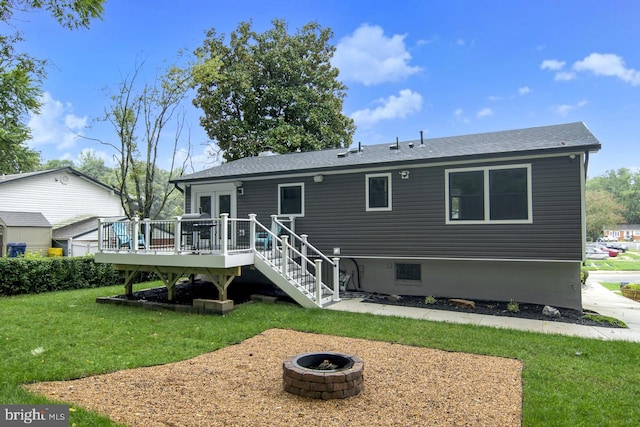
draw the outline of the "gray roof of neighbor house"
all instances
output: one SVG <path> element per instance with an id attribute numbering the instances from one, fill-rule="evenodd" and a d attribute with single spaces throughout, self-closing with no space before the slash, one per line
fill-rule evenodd
<path id="1" fill-rule="evenodd" d="M 596 151 L 600 149 L 600 143 L 582 122 L 496 132 L 439 138 L 424 139 L 424 145 L 418 140 L 400 142 L 397 149 L 389 149 L 397 143 L 389 143 L 373 145 L 362 145 L 362 150 L 342 148 L 277 155 L 247 157 L 175 179 L 173 183 L 212 179 L 232 179 L 253 176 L 259 176 L 303 171 L 308 172 L 312 171 L 350 169 L 417 162 L 421 163 L 451 161 L 461 159 L 489 157 L 514 153 L 521 155 L 552 151 L 565 152 L 573 152 Z"/>
<path id="2" fill-rule="evenodd" d="M 27 178 L 34 176 L 47 174 L 56 173 L 66 172 L 70 174 L 75 175 L 104 188 L 110 191 L 113 191 L 117 194 L 121 194 L 118 190 L 87 175 L 70 167 L 65 167 L 61 168 L 38 171 L 14 174 L 4 175 L 0 175 L 0 185 L 9 182 Z"/>
<path id="3" fill-rule="evenodd" d="M 45 217 L 40 212 L 18 212 L 0 211 L 0 222 L 9 227 L 41 227 L 50 228 L 51 225 Z"/>

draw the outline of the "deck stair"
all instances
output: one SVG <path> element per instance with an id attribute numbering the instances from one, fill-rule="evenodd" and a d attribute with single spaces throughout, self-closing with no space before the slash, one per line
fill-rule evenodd
<path id="1" fill-rule="evenodd" d="M 272 224 L 277 224 L 277 228 L 272 225 L 272 229 L 282 230 L 280 236 L 265 228 L 257 221 L 253 222 L 260 231 L 271 233 L 273 244 L 268 248 L 255 248 L 255 255 L 254 266 L 264 275 L 297 303 L 304 307 L 323 307 L 337 299 L 337 293 L 323 282 L 321 277 L 322 267 L 322 261 L 327 262 L 337 271 L 337 259 L 331 260 L 322 254 L 307 242 L 306 235 L 299 236 L 285 225 L 281 223 L 274 216 Z"/>

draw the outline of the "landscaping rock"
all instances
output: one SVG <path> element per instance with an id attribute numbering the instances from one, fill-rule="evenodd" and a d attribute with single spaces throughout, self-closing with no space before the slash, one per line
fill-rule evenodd
<path id="1" fill-rule="evenodd" d="M 390 295 L 387 297 L 388 301 L 396 303 L 401 301 L 402 299 L 402 297 L 398 295 Z"/>
<path id="2" fill-rule="evenodd" d="M 542 311 L 543 315 L 548 317 L 559 318 L 561 317 L 561 314 L 559 310 L 551 306 L 545 305 Z"/>
<path id="3" fill-rule="evenodd" d="M 475 308 L 475 302 L 473 301 L 462 299 L 449 299 L 449 302 L 455 306 L 461 308 L 469 309 L 474 310 Z"/>

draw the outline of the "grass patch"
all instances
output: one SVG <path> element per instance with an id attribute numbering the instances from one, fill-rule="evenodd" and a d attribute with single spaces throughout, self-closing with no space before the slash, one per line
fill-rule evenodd
<path id="1" fill-rule="evenodd" d="M 597 282 L 601 285 L 607 289 L 613 291 L 618 294 L 621 294 L 620 289 L 620 282 Z"/>
<path id="2" fill-rule="evenodd" d="M 0 358 L 3 362 L 0 372 L 0 402 L 15 404 L 45 403 L 45 399 L 22 390 L 20 384 L 51 380 L 62 380 L 137 367 L 168 363 L 189 358 L 239 342 L 269 328 L 289 328 L 295 330 L 401 343 L 445 350 L 515 358 L 523 361 L 523 426 L 552 425 L 590 426 L 595 425 L 635 425 L 640 416 L 640 407 L 637 403 L 637 388 L 629 385 L 640 384 L 640 371 L 636 368 L 640 355 L 638 343 L 596 340 L 482 327 L 324 310 L 310 310 L 287 304 L 270 305 L 258 303 L 242 305 L 226 316 L 205 316 L 164 311 L 153 311 L 121 306 L 95 304 L 95 297 L 121 293 L 123 287 L 110 287 L 0 298 L 0 310 L 3 320 L 0 326 Z M 112 422 L 103 416 L 77 408 L 71 414 L 70 426 L 112 426 Z M 136 290 L 149 286 L 136 285 Z"/>
<path id="3" fill-rule="evenodd" d="M 587 270 L 616 271 L 640 271 L 640 253 L 633 251 L 629 251 L 620 254 L 616 257 L 605 260 L 586 260 L 584 266 Z"/>
<path id="4" fill-rule="evenodd" d="M 595 314 L 586 314 L 583 316 L 585 319 L 592 320 L 598 322 L 603 322 L 611 324 L 613 328 L 614 327 L 627 328 L 628 326 L 622 321 L 618 319 L 612 317 Z"/>

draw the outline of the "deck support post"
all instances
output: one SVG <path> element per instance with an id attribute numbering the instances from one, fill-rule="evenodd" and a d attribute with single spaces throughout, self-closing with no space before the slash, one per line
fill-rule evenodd
<path id="1" fill-rule="evenodd" d="M 188 270 L 185 268 L 181 269 L 181 271 L 164 271 L 160 270 L 157 266 L 153 266 L 153 270 L 163 282 L 167 288 L 169 302 L 175 300 L 175 285 L 177 282 L 184 274 Z"/>
<path id="2" fill-rule="evenodd" d="M 339 292 L 339 265 L 340 259 L 336 257 L 335 256 L 332 260 L 334 264 L 333 271 L 333 296 L 332 300 L 335 302 L 340 301 Z"/>
<path id="3" fill-rule="evenodd" d="M 133 294 L 133 281 L 135 277 L 140 270 L 140 266 L 134 266 L 136 267 L 132 270 L 126 270 L 124 271 L 125 277 L 125 284 L 124 282 L 125 292 L 128 297 L 129 296 Z"/>
<path id="4" fill-rule="evenodd" d="M 316 300 L 316 304 L 320 307 L 322 307 L 322 276 L 321 270 L 322 264 L 322 259 L 315 259 L 315 282 Z"/>

